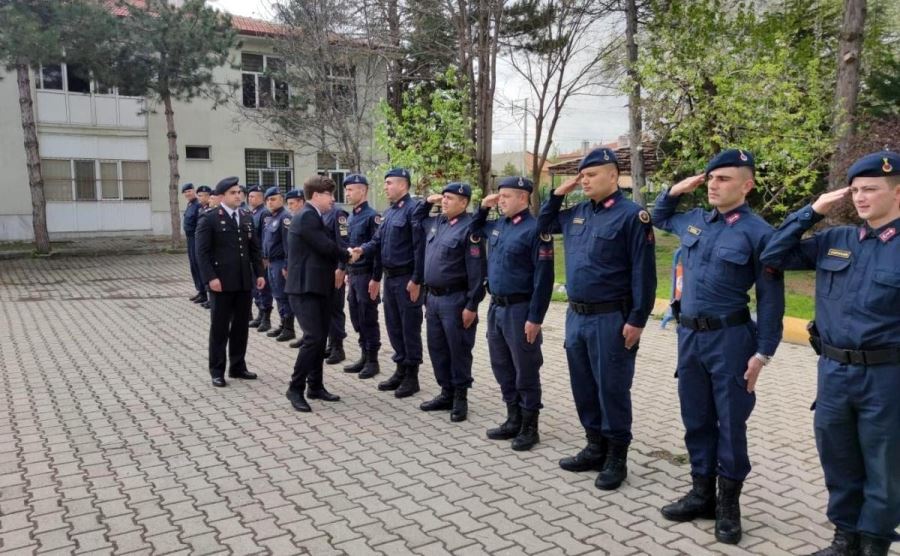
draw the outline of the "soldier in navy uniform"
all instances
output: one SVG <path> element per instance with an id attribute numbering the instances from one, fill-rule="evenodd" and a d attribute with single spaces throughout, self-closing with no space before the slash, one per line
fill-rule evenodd
<path id="1" fill-rule="evenodd" d="M 486 262 L 483 237 L 471 232 L 472 216 L 466 212 L 471 196 L 471 187 L 464 183 L 453 182 L 446 185 L 441 194 L 432 195 L 422 204 L 415 215 L 416 231 L 426 237 L 424 282 L 426 295 L 426 327 L 429 353 L 436 380 L 442 391 L 435 398 L 420 405 L 422 411 L 451 410 L 450 419 L 455 423 L 466 419 L 468 410 L 467 393 L 472 384 L 472 353 L 476 335 L 478 306 L 485 294 Z M 433 217 L 428 216 L 433 206 L 441 202 L 441 214 Z"/>
<path id="2" fill-rule="evenodd" d="M 870 556 L 887 555 L 900 523 L 900 404 L 896 398 L 900 388 L 900 226 L 900 154 L 888 150 L 865 155 L 848 168 L 848 186 L 822 195 L 813 203 L 788 216 L 761 254 L 762 263 L 786 270 L 816 270 L 816 317 L 811 328 L 811 340 L 819 356 L 814 422 L 815 437 L 829 495 L 827 516 L 837 529 L 831 546 L 814 554 L 822 556 L 859 555 Z M 831 227 L 803 240 L 804 234 L 847 197 L 851 200 L 863 225 Z"/>
<path id="3" fill-rule="evenodd" d="M 390 341 L 395 353 L 393 357 L 397 367 L 391 377 L 378 385 L 379 390 L 388 391 L 394 390 L 397 398 L 408 397 L 419 391 L 418 373 L 422 358 L 422 344 L 423 298 L 421 289 L 423 280 L 424 242 L 419 234 L 414 233 L 413 215 L 419 203 L 411 198 L 409 191 L 411 178 L 407 169 L 395 168 L 386 172 L 384 185 L 386 194 L 392 205 L 384 213 L 383 222 L 373 238 L 362 246 L 353 249 L 357 256 L 380 257 L 385 279 L 384 306 L 386 325 Z"/>
<path id="4" fill-rule="evenodd" d="M 290 226 L 293 218 L 299 215 L 305 204 L 305 199 L 302 191 L 292 188 L 284 194 L 286 209 L 289 214 L 283 221 L 282 234 L 282 244 L 287 251 L 288 248 L 288 242 Z M 288 345 L 292 348 L 299 348 L 302 342 L 302 338 L 297 338 Z M 287 268 L 283 273 L 286 278 L 287 275 Z"/>
<path id="5" fill-rule="evenodd" d="M 200 277 L 199 270 L 196 259 L 195 244 L 195 233 L 201 206 L 196 194 L 192 183 L 186 183 L 181 188 L 181 192 L 187 202 L 183 217 L 183 228 L 185 233 L 187 248 L 187 253 L 189 260 L 189 266 L 196 293 L 189 300 L 196 303 L 202 303 L 207 301 L 207 297 L 206 290 Z"/>
<path id="6" fill-rule="evenodd" d="M 281 332 L 278 336 L 269 335 L 275 337 L 277 341 L 281 342 L 293 340 L 296 336 L 294 326 L 294 316 L 289 303 L 288 297 L 284 290 L 285 286 L 285 271 L 287 267 L 286 248 L 283 231 L 286 226 L 284 221 L 290 219 L 291 215 L 283 205 L 284 201 L 281 192 L 276 185 L 267 189 L 265 193 L 265 200 L 268 207 L 263 222 L 262 248 L 263 258 L 267 271 L 267 277 L 269 284 L 269 288 L 276 302 L 281 323 L 278 328 Z"/>
<path id="7" fill-rule="evenodd" d="M 639 340 L 654 305 L 656 288 L 655 241 L 649 214 L 634 202 L 625 198 L 618 186 L 619 170 L 615 153 L 606 147 L 589 152 L 579 164 L 578 175 L 557 188 L 543 206 L 539 219 L 543 233 L 563 233 L 566 258 L 566 288 L 569 300 L 566 322 L 565 346 L 574 400 L 581 424 L 586 433 L 587 446 L 575 456 L 562 459 L 559 466 L 570 471 L 599 470 L 594 486 L 603 490 L 615 490 L 627 476 L 627 451 L 632 438 L 632 416 L 631 391 Z M 561 210 L 563 199 L 580 184 L 586 199 L 572 208 Z"/>
<path id="8" fill-rule="evenodd" d="M 538 424 L 542 392 L 539 371 L 543 363 L 541 326 L 550 303 L 554 276 L 554 258 L 552 237 L 539 232 L 538 221 L 530 214 L 529 205 L 533 184 L 528 178 L 514 176 L 501 178 L 497 185 L 498 193 L 486 196 L 471 227 L 476 238 L 485 238 L 487 242 L 488 291 L 492 294 L 488 313 L 487 336 L 491 366 L 507 408 L 507 420 L 498 427 L 486 431 L 489 439 L 512 439 L 511 448 L 517 451 L 529 450 L 539 442 Z M 501 217 L 488 222 L 489 210 L 499 206 Z"/>
<path id="9" fill-rule="evenodd" d="M 382 277 L 382 272 L 380 258 L 376 256 L 365 256 L 347 267 L 348 275 L 348 287 L 347 291 L 349 310 L 352 326 L 358 335 L 361 354 L 359 360 L 344 367 L 344 371 L 350 373 L 359 373 L 359 379 L 368 379 L 380 373 L 378 355 L 381 345 L 378 318 L 378 306 L 380 302 L 379 287 Z M 348 221 L 349 237 L 349 247 L 359 247 L 373 238 L 381 222 L 381 217 L 367 202 L 369 185 L 366 177 L 358 174 L 350 174 L 344 180 L 345 200 L 352 208 Z"/>
<path id="10" fill-rule="evenodd" d="M 214 192 L 222 198 L 222 204 L 217 208 L 206 212 L 200 217 L 196 232 L 196 249 L 201 276 L 210 290 L 211 320 L 209 343 L 209 366 L 213 386 L 222 387 L 227 385 L 224 377 L 226 368 L 226 345 L 228 356 L 228 369 L 230 378 L 254 379 L 258 376 L 248 370 L 245 360 L 248 335 L 248 324 L 247 315 L 250 309 L 252 284 L 261 289 L 265 284 L 258 240 L 250 213 L 240 209 L 240 190 L 236 176 L 220 180 Z"/>
<path id="11" fill-rule="evenodd" d="M 343 342 L 346 337 L 346 318 L 344 309 L 346 297 L 346 278 L 347 272 L 345 263 L 340 262 L 335 273 L 335 284 L 336 294 L 333 298 L 333 307 L 331 325 L 326 352 L 326 364 L 337 364 L 347 359 L 343 346 Z M 348 212 L 335 205 L 331 210 L 324 214 L 323 219 L 328 235 L 345 251 L 349 246 Z"/>
<path id="12" fill-rule="evenodd" d="M 691 462 L 692 489 L 681 499 L 660 509 L 665 518 L 679 522 L 715 517 L 715 539 L 727 544 L 738 544 L 742 534 L 739 500 L 743 483 L 751 468 L 747 449 L 746 422 L 755 406 L 755 389 L 760 372 L 774 354 L 783 334 L 784 288 L 782 272 L 760 263 L 759 257 L 774 232 L 771 226 L 750 210 L 745 198 L 754 186 L 754 160 L 752 154 L 739 148 L 721 151 L 708 164 L 704 173 L 685 179 L 662 193 L 656 200 L 653 217 L 656 227 L 680 236 L 684 269 L 683 297 L 672 305 L 678 320 L 678 361 L 676 374 L 686 443 Z M 675 212 L 681 196 L 697 189 L 706 180 L 710 211 L 696 208 L 680 215 Z M 751 320 L 748 290 L 756 285 L 757 321 Z"/>
<path id="13" fill-rule="evenodd" d="M 270 282 L 267 277 L 266 285 L 262 290 L 253 289 L 253 300 L 259 312 L 254 319 L 251 311 L 251 318 L 249 326 L 263 332 L 271 329 L 270 317 L 272 310 L 273 299 Z M 249 209 L 253 218 L 254 226 L 261 243 L 263 236 L 263 223 L 269 213 L 265 203 L 264 191 L 258 185 L 247 188 L 249 205 Z M 265 258 L 263 262 L 266 267 Z"/>
<path id="14" fill-rule="evenodd" d="M 196 188 L 196 193 L 198 200 L 200 204 L 199 212 L 202 214 L 209 206 L 209 200 L 212 190 L 209 186 L 205 185 L 201 185 Z"/>
<path id="15" fill-rule="evenodd" d="M 197 222 L 199 222 L 199 218 L 210 209 L 210 199 L 212 195 L 212 188 L 206 185 L 200 185 L 196 190 L 197 197 L 200 203 L 198 214 Z M 202 307 L 206 309 L 210 309 L 208 294 L 208 286 L 204 283 L 202 283 L 205 299 L 198 300 L 197 303 Z M 194 241 L 194 245 L 193 249 L 195 258 L 196 261 L 196 241 Z M 195 240 L 196 238 L 196 227 L 195 229 Z"/>
<path id="16" fill-rule="evenodd" d="M 355 261 L 348 250 L 343 249 L 328 235 L 322 216 L 333 207 L 335 182 L 326 176 L 313 176 L 304 183 L 306 205 L 299 215 L 291 219 L 288 243 L 288 266 L 286 291 L 303 333 L 301 343 L 287 395 L 293 407 L 298 411 L 307 412 L 312 411 L 306 398 L 334 402 L 341 398 L 325 389 L 323 379 L 324 352 L 326 345 L 333 305 L 331 298 L 335 295 L 334 274 L 339 262 Z"/>

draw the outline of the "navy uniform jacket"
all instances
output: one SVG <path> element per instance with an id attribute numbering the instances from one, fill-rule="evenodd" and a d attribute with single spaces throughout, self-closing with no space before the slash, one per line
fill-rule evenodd
<path id="1" fill-rule="evenodd" d="M 519 294 L 525 294 L 531 296 L 527 320 L 536 324 L 542 323 L 551 299 L 554 277 L 554 261 L 552 236 L 539 234 L 537 221 L 527 209 L 511 218 L 503 216 L 493 221 L 486 220 L 491 209 L 481 208 L 474 219 L 472 227 L 473 232 L 488 240 L 488 287 L 491 294 L 504 297 Z"/>
<path id="2" fill-rule="evenodd" d="M 330 238 L 337 243 L 342 250 L 346 251 L 349 246 L 348 213 L 344 210 L 335 206 L 328 212 L 323 215 L 323 221 L 327 232 Z M 345 270 L 347 265 L 343 262 L 339 262 L 338 268 Z"/>
<path id="3" fill-rule="evenodd" d="M 424 202 L 417 211 L 417 232 L 426 236 L 424 275 L 424 285 L 436 288 L 466 289 L 467 295 L 466 309 L 477 312 L 477 307 L 485 295 L 486 262 L 483 237 L 472 232 L 471 228 L 473 221 L 472 215 L 464 213 L 449 220 L 443 214 L 433 217 L 427 216 L 433 207 L 430 203 Z"/>
<path id="4" fill-rule="evenodd" d="M 680 197 L 669 196 L 666 190 L 656 200 L 653 221 L 658 228 L 676 234 L 680 239 L 682 247 L 681 258 L 684 270 L 681 312 L 692 317 L 721 317 L 746 308 L 750 300 L 748 292 L 755 282 L 756 291 L 758 335 L 757 352 L 764 355 L 773 355 L 782 337 L 784 305 L 783 275 L 777 269 L 760 263 L 760 256 L 773 234 L 773 228 L 764 220 L 752 212 L 746 203 L 724 215 L 715 210 L 707 211 L 697 208 L 682 214 L 674 214 Z"/>
<path id="5" fill-rule="evenodd" d="M 349 254 L 330 238 L 322 218 L 312 204 L 307 204 L 298 215 L 291 218 L 288 242 L 288 274 L 284 293 L 294 295 L 307 294 L 330 295 L 334 290 L 334 275 L 338 262 L 346 262 L 349 258 Z"/>
<path id="6" fill-rule="evenodd" d="M 217 278 L 222 282 L 222 292 L 250 291 L 255 283 L 256 277 L 263 276 L 263 272 L 258 238 L 254 230 L 252 218 L 249 212 L 238 209 L 240 229 L 236 227 L 232 219 L 221 206 L 203 213 L 199 219 L 195 237 L 195 250 L 202 280 L 205 285 Z"/>
<path id="7" fill-rule="evenodd" d="M 413 215 L 420 202 L 413 200 L 408 194 L 401 199 L 391 204 L 389 208 L 384 212 L 383 220 L 373 238 L 362 246 L 365 254 L 380 257 L 382 267 L 390 269 L 407 266 L 412 267 L 412 282 L 419 284 L 423 282 L 424 259 L 424 242 L 420 234 L 414 233 Z"/>
<path id="8" fill-rule="evenodd" d="M 349 231 L 349 247 L 360 247 L 374 237 L 381 223 L 381 217 L 366 201 L 353 209 L 349 217 L 348 225 Z M 350 269 L 372 267 L 372 279 L 381 282 L 382 268 L 380 257 L 369 254 L 363 256 L 354 264 L 348 265 Z"/>
<path id="9" fill-rule="evenodd" d="M 188 203 L 183 216 L 183 228 L 186 236 L 190 237 L 195 235 L 199 214 L 200 216 L 201 206 L 199 200 L 195 198 L 195 199 Z"/>
<path id="10" fill-rule="evenodd" d="M 255 229 L 257 233 L 258 237 L 263 238 L 263 223 L 266 217 L 270 215 L 270 213 L 263 203 L 257 207 L 255 209 L 251 209 L 250 211 L 253 218 Z"/>
<path id="11" fill-rule="evenodd" d="M 900 240 L 896 239 L 900 231 L 900 218 L 874 231 L 866 225 L 859 227 L 842 226 L 824 230 L 805 240 L 801 240 L 802 235 L 824 217 L 814 212 L 810 205 L 788 216 L 769 242 L 761 257 L 763 264 L 786 270 L 816 269 L 816 296 L 815 321 L 823 341 L 829 345 L 852 350 L 871 350 L 900 346 Z"/>
<path id="12" fill-rule="evenodd" d="M 636 327 L 644 328 L 654 306 L 657 283 L 655 253 L 655 240 L 649 214 L 618 191 L 598 203 L 588 200 L 565 210 L 560 210 L 564 196 L 551 195 L 542 208 L 539 216 L 540 228 L 544 233 L 563 233 L 566 263 L 566 288 L 570 300 L 579 303 L 598 303 L 628 300 L 629 313 L 625 322 Z"/>
<path id="13" fill-rule="evenodd" d="M 262 250 L 263 258 L 274 260 L 282 260 L 286 258 L 286 246 L 284 243 L 284 221 L 290 218 L 290 213 L 283 207 L 274 213 L 267 210 L 265 211 L 261 221 L 262 227 Z"/>

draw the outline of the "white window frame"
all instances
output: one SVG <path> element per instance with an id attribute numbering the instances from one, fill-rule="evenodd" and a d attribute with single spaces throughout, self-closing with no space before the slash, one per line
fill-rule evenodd
<path id="1" fill-rule="evenodd" d="M 274 77 L 267 76 L 265 72 L 269 69 L 269 60 L 272 59 L 278 60 L 284 63 L 284 59 L 280 57 L 254 52 L 242 52 L 241 55 L 245 54 L 261 56 L 263 59 L 263 72 L 247 70 L 241 64 L 241 105 L 245 108 L 253 109 L 268 108 L 278 108 L 275 100 L 276 88 L 277 83 Z M 243 77 L 245 74 L 254 76 L 255 82 L 254 91 L 255 97 L 253 106 L 248 106 L 244 104 Z M 260 106 L 260 81 L 263 79 L 269 79 L 272 93 L 272 106 L 264 107 Z M 290 85 L 287 83 L 287 101 L 290 102 L 292 94 Z"/>
<path id="2" fill-rule="evenodd" d="M 62 89 L 46 89 L 43 85 L 43 65 L 39 65 L 36 69 L 34 78 L 35 88 L 44 92 L 69 95 L 69 94 L 86 96 L 85 95 L 105 97 L 130 98 L 143 98 L 140 96 L 120 94 L 118 85 L 111 87 L 112 92 L 108 93 L 98 93 L 99 84 L 95 77 L 91 73 L 90 82 L 90 93 L 73 92 L 68 90 L 68 64 L 64 62 L 59 63 L 50 65 L 60 65 L 61 71 Z"/>
<path id="3" fill-rule="evenodd" d="M 252 171 L 257 172 L 257 184 L 263 188 L 263 174 L 266 172 L 275 172 L 275 183 L 280 189 L 280 181 L 279 176 L 284 172 L 290 172 L 290 179 L 286 180 L 286 188 L 291 189 L 295 184 L 294 180 L 296 176 L 293 164 L 294 160 L 293 151 L 262 149 L 245 149 L 245 175 Z M 247 151 L 261 151 L 266 153 L 266 168 L 246 168 L 246 155 Z M 272 166 L 272 153 L 279 154 L 283 154 L 287 156 L 288 166 Z"/>

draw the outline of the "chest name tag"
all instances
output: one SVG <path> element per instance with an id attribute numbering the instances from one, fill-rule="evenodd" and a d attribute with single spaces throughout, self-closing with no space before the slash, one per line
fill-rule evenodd
<path id="1" fill-rule="evenodd" d="M 702 230 L 692 225 L 689 225 L 687 229 L 690 234 L 698 236 L 701 234 Z"/>
<path id="2" fill-rule="evenodd" d="M 837 257 L 845 259 L 849 259 L 851 255 L 850 251 L 832 248 L 827 251 L 827 256 Z"/>
<path id="3" fill-rule="evenodd" d="M 583 224 L 585 219 L 581 217 L 577 217 L 573 219 L 573 224 L 580 225 L 582 225 Z"/>
<path id="4" fill-rule="evenodd" d="M 492 235 L 495 236 L 499 236 L 500 234 L 499 230 L 496 230 L 496 229 L 492 231 Z"/>

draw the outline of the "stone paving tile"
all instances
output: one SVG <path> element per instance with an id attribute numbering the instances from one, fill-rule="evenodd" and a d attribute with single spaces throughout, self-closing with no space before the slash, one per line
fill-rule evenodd
<path id="1" fill-rule="evenodd" d="M 453 424 L 446 413 L 425 414 L 416 407 L 438 391 L 427 362 L 421 371 L 422 393 L 401 401 L 335 366 L 326 370 L 328 387 L 344 399 L 335 405 L 313 401 L 313 414 L 295 414 L 283 396 L 296 352 L 252 331 L 247 361 L 261 379 L 254 382 L 231 381 L 229 389 L 211 389 L 206 369 L 207 312 L 185 300 L 190 291 L 185 255 L 148 253 L 143 255 L 9 260 L 0 264 L 0 405 L 9 416 L 0 423 L 0 554 L 390 554 L 779 554 L 811 552 L 832 534 L 824 515 L 825 492 L 812 434 L 812 414 L 807 410 L 815 388 L 814 357 L 806 347 L 785 344 L 761 378 L 757 406 L 748 426 L 753 470 L 745 489 L 745 537 L 740 546 L 730 548 L 714 542 L 711 521 L 677 524 L 664 521 L 657 508 L 687 490 L 688 477 L 673 369 L 676 353 L 674 332 L 651 322 L 642 339 L 633 391 L 634 435 L 627 482 L 618 492 L 604 493 L 593 488 L 593 473 L 568 473 L 558 469 L 557 460 L 580 449 L 584 440 L 572 402 L 563 347 L 564 305 L 553 304 L 545 322 L 541 443 L 530 453 L 514 453 L 508 443 L 486 440 L 484 430 L 503 421 L 505 410 L 489 366 L 481 317 L 468 422 Z M 391 371 L 388 350 L 381 353 L 383 375 Z M 350 360 L 358 355 L 353 340 L 346 346 Z"/>

